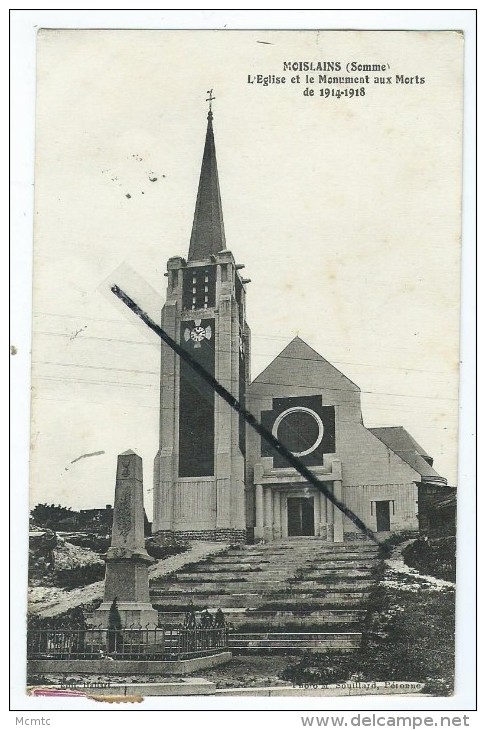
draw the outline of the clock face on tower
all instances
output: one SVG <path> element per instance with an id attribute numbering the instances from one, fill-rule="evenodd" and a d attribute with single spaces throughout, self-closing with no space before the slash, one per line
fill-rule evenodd
<path id="1" fill-rule="evenodd" d="M 195 342 L 200 342 L 206 337 L 205 330 L 202 326 L 196 326 L 191 330 L 190 335 L 191 339 Z"/>
<path id="2" fill-rule="evenodd" d="M 193 343 L 194 348 L 201 348 L 201 343 L 205 340 L 210 340 L 212 336 L 212 329 L 210 325 L 202 327 L 201 320 L 197 319 L 192 327 L 188 326 L 184 331 L 184 341 Z"/>

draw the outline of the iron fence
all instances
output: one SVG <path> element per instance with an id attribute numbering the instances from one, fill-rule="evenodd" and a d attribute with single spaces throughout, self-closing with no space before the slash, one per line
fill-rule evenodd
<path id="1" fill-rule="evenodd" d="M 81 659 L 101 659 L 106 658 L 132 660 L 159 660 L 168 661 L 200 657 L 227 650 L 228 644 L 228 627 L 205 627 L 198 626 L 192 627 L 103 629 L 99 628 L 73 629 L 27 629 L 27 655 L 29 659 L 54 659 L 58 660 Z"/>

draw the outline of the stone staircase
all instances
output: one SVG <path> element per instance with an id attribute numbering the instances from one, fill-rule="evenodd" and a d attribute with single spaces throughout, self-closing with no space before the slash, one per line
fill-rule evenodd
<path id="1" fill-rule="evenodd" d="M 370 592 L 380 560 L 377 546 L 370 542 L 334 544 L 325 542 L 318 538 L 305 537 L 288 539 L 266 544 L 236 546 L 163 578 L 156 579 L 151 585 L 151 600 L 163 615 L 164 624 L 180 623 L 183 614 L 191 603 L 196 611 L 221 609 L 236 631 L 230 636 L 233 650 L 304 649 L 314 651 L 334 649 L 351 650 L 360 647 L 361 629 Z"/>

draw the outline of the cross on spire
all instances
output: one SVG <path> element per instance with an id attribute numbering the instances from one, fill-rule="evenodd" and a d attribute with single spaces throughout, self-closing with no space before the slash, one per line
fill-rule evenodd
<path id="1" fill-rule="evenodd" d="M 213 93 L 213 89 L 207 91 L 208 95 L 208 99 L 207 97 L 206 101 L 209 102 L 209 114 L 212 115 L 212 101 L 216 99 L 215 98 L 212 94 Z"/>

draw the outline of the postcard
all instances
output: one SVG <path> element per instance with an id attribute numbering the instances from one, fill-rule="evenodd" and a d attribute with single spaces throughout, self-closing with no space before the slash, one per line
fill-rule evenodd
<path id="1" fill-rule="evenodd" d="M 462 31 L 38 29 L 37 59 L 28 620 L 27 625 L 27 694 L 35 697 L 113 699 L 126 702 L 196 695 L 212 698 L 395 696 L 415 698 L 453 696 L 455 683 L 455 579 L 458 425 L 464 37 Z"/>

